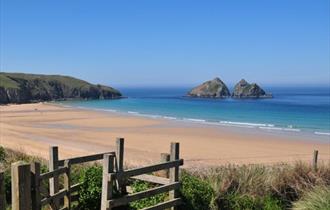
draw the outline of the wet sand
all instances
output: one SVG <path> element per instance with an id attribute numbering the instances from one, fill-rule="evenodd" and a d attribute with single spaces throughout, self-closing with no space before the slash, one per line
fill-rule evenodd
<path id="1" fill-rule="evenodd" d="M 22 151 L 30 154 L 48 158 L 49 145 L 59 145 L 60 158 L 64 158 L 109 151 L 114 151 L 116 137 L 125 137 L 125 160 L 127 165 L 139 165 L 159 161 L 161 152 L 169 152 L 170 142 L 180 142 L 181 151 L 181 157 L 185 159 L 185 167 L 198 167 L 215 166 L 228 163 L 241 164 L 259 163 L 268 164 L 283 162 L 311 161 L 314 148 L 318 150 L 320 161 L 330 161 L 330 141 L 313 141 L 307 136 L 283 135 L 275 135 L 271 133 L 233 128 L 209 126 L 168 120 L 147 118 L 107 112 L 71 108 L 50 104 L 39 103 L 31 104 L 0 106 L 0 145 L 13 149 Z"/>

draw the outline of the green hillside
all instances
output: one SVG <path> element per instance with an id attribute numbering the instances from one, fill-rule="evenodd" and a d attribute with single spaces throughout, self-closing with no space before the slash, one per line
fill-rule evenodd
<path id="1" fill-rule="evenodd" d="M 0 104 L 15 103 L 25 103 L 39 101 L 61 100 L 68 99 L 112 99 L 121 97 L 121 93 L 117 90 L 111 87 L 100 85 L 94 85 L 82 80 L 67 76 L 55 75 L 24 74 L 22 73 L 6 73 L 2 72 L 0 75 Z"/>

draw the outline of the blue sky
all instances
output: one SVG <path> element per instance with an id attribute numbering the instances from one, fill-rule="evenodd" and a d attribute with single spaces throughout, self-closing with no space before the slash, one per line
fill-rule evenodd
<path id="1" fill-rule="evenodd" d="M 1 0 L 1 46 L 1 71 L 72 75 L 96 83 L 108 84 L 116 86 L 150 86 L 185 85 L 196 84 L 218 76 L 231 85 L 242 78 L 265 85 L 299 84 L 330 84 L 329 47 L 329 0 L 248 0 L 209 1 L 175 0 L 137 0 L 125 1 L 73 0 L 41 1 L 29 0 Z"/>

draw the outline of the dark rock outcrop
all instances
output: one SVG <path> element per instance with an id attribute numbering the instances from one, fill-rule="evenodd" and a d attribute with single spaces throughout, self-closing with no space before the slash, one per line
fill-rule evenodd
<path id="1" fill-rule="evenodd" d="M 202 84 L 192 89 L 187 95 L 191 97 L 214 98 L 225 98 L 230 97 L 230 93 L 228 88 L 227 87 L 219 78 L 215 78 L 215 79 L 205 82 Z"/>
<path id="2" fill-rule="evenodd" d="M 55 100 L 74 99 L 112 99 L 121 97 L 121 93 L 117 90 L 113 88 L 101 85 L 94 85 L 82 80 L 77 79 L 72 77 L 55 75 L 40 75 L 32 74 L 10 73 L 0 73 L 0 104 L 15 103 L 24 103 Z"/>
<path id="3" fill-rule="evenodd" d="M 240 82 L 235 85 L 232 95 L 233 98 L 272 98 L 272 96 L 271 94 L 267 94 L 262 88 L 255 83 L 249 84 L 251 83 L 249 83 L 243 79 Z"/>

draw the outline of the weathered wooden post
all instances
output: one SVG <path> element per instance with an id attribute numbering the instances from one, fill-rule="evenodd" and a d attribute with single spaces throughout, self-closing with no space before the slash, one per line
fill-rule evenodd
<path id="1" fill-rule="evenodd" d="M 177 142 L 173 142 L 171 143 L 170 156 L 170 161 L 179 160 L 179 143 Z M 180 181 L 179 180 L 179 166 L 175 167 L 170 169 L 170 181 L 171 183 Z M 170 199 L 174 199 L 179 197 L 179 191 L 177 190 L 173 190 L 169 192 L 169 195 Z M 176 207 L 171 207 L 171 210 L 175 210 L 178 208 Z"/>
<path id="2" fill-rule="evenodd" d="M 318 150 L 314 150 L 313 156 L 313 160 L 312 165 L 314 171 L 317 171 L 317 167 L 318 157 Z"/>
<path id="3" fill-rule="evenodd" d="M 71 208 L 71 197 L 70 188 L 71 184 L 70 179 L 70 171 L 71 167 L 70 160 L 65 160 L 64 164 L 64 168 L 65 166 L 67 169 L 65 174 L 64 172 L 64 188 L 67 192 L 67 193 L 64 197 L 64 208 L 67 208 L 65 209 L 70 210 Z"/>
<path id="4" fill-rule="evenodd" d="M 116 152 L 117 168 L 118 166 L 117 171 L 119 175 L 118 179 L 117 177 L 118 183 L 118 189 L 122 194 L 126 194 L 126 180 L 122 179 L 120 174 L 123 173 L 124 169 L 124 138 L 117 138 L 116 143 Z"/>
<path id="5" fill-rule="evenodd" d="M 161 155 L 160 162 L 163 163 L 170 161 L 170 154 L 166 153 L 161 153 Z M 166 169 L 162 170 L 158 172 L 157 173 L 158 176 L 162 177 L 169 178 L 169 169 Z"/>
<path id="6" fill-rule="evenodd" d="M 4 174 L 4 172 L 0 172 L 0 210 L 5 210 L 6 208 L 6 204 L 5 189 Z"/>
<path id="7" fill-rule="evenodd" d="M 36 162 L 33 162 L 31 166 L 31 180 L 32 198 L 32 210 L 41 210 L 41 204 L 40 187 L 40 163 Z"/>
<path id="8" fill-rule="evenodd" d="M 18 161 L 20 162 L 13 163 L 11 167 L 11 171 L 12 179 L 11 177 L 12 185 L 12 210 L 31 210 L 32 205 L 31 198 L 31 181 L 30 164 L 27 164 L 21 161 Z"/>
<path id="9" fill-rule="evenodd" d="M 58 169 L 58 162 L 59 158 L 58 153 L 58 147 L 56 146 L 51 146 L 49 152 L 50 157 L 49 158 L 49 171 L 52 171 Z M 49 187 L 50 194 L 51 196 L 56 194 L 59 190 L 59 180 L 58 176 L 54 176 L 53 178 L 50 178 L 49 183 L 50 186 Z M 59 208 L 59 200 L 55 200 L 57 201 L 54 201 L 54 206 L 55 204 L 56 208 Z"/>
<path id="10" fill-rule="evenodd" d="M 111 210 L 111 208 L 108 204 L 110 199 L 113 198 L 113 186 L 114 182 L 113 177 L 109 176 L 109 173 L 113 173 L 114 171 L 114 160 L 115 156 L 112 154 L 106 154 L 104 155 L 103 164 L 103 169 L 102 188 L 101 206 L 101 210 Z"/>

